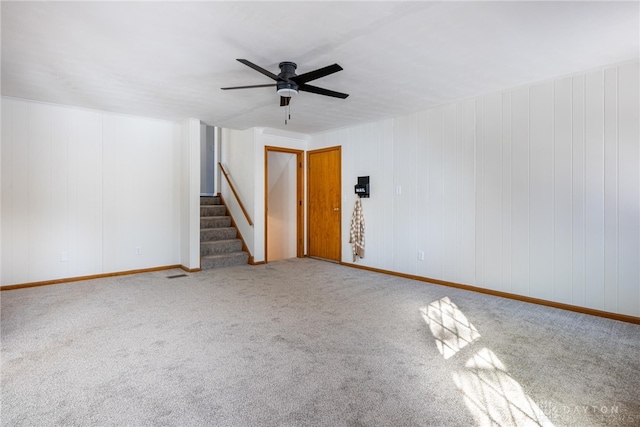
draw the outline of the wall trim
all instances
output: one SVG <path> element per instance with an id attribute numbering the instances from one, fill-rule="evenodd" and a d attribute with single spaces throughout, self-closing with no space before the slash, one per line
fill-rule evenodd
<path id="1" fill-rule="evenodd" d="M 0 286 L 0 291 L 6 291 L 26 288 L 73 282 L 80 281 L 103 278 L 127 275 L 175 269 L 181 269 L 188 272 L 197 272 L 201 269 L 190 269 L 182 265 L 176 264 L 177 265 L 162 266 L 150 268 L 130 270 L 124 271 L 81 276 L 34 282 L 10 285 Z"/>
<path id="2" fill-rule="evenodd" d="M 629 323 L 640 324 L 640 317 L 633 316 L 609 312 L 541 299 L 500 291 L 482 288 L 474 286 L 408 274 L 349 263 L 341 262 L 339 264 L 349 267 L 415 280 L 428 283 L 441 285 L 490 295 L 540 305 L 546 306 L 589 315 L 606 318 Z"/>

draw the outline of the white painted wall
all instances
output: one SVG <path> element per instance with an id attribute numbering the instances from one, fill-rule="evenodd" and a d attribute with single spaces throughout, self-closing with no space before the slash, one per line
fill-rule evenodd
<path id="1" fill-rule="evenodd" d="M 1 183 L 2 227 L 2 255 L 1 284 L 6 285 L 180 264 L 180 125 L 170 122 L 6 98 L 2 98 Z M 136 247 L 142 252 L 136 255 Z"/>
<path id="2" fill-rule="evenodd" d="M 265 146 L 279 147 L 305 151 L 309 140 L 309 136 L 297 133 L 283 131 L 263 128 L 255 128 L 256 142 L 256 159 L 255 163 L 256 169 L 256 191 L 255 196 L 256 216 L 261 221 L 257 221 L 255 229 L 256 237 L 255 245 L 256 249 L 256 261 L 261 261 L 265 260 L 265 212 L 264 208 L 265 194 Z"/>
<path id="3" fill-rule="evenodd" d="M 297 232 L 296 201 L 297 195 L 296 191 L 297 169 L 296 155 L 292 153 L 268 151 L 268 192 L 267 237 L 267 257 L 269 261 L 292 258 L 297 257 L 296 242 Z"/>
<path id="4" fill-rule="evenodd" d="M 366 257 L 358 264 L 629 315 L 640 316 L 640 114 L 638 61 L 496 93 L 398 118 L 312 136 L 308 149 L 342 145 L 343 158 L 343 262 L 351 262 L 348 232 L 355 196 L 352 189 L 359 175 L 371 176 L 371 199 L 362 199 L 366 225 Z M 418 261 L 418 251 L 425 252 L 425 261 Z"/>
<path id="5" fill-rule="evenodd" d="M 221 129 L 220 151 L 221 161 L 229 177 L 251 219 L 255 224 L 256 218 L 254 206 L 255 179 L 255 146 L 254 129 L 240 131 L 229 129 Z M 220 184 L 220 192 L 249 250 L 251 256 L 255 255 L 255 233 L 254 226 L 250 226 L 243 213 L 237 200 L 228 184 L 227 180 L 222 176 Z"/>
<path id="6" fill-rule="evenodd" d="M 245 222 L 244 217 L 225 181 L 221 185 L 221 192 L 230 209 L 233 216 L 253 257 L 255 262 L 261 262 L 265 260 L 265 146 L 271 146 L 301 150 L 305 150 L 309 139 L 307 135 L 271 129 L 259 128 L 254 128 L 243 131 L 239 131 L 228 129 L 222 129 L 221 154 L 222 163 L 227 166 L 232 179 L 240 196 L 254 223 L 254 227 L 249 227 Z"/>

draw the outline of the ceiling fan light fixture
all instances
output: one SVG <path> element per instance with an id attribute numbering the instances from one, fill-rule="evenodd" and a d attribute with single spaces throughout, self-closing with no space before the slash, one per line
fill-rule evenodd
<path id="1" fill-rule="evenodd" d="M 277 90 L 278 95 L 282 96 L 283 97 L 291 97 L 298 94 L 298 90 L 297 89 L 289 88 L 281 88 Z"/>
<path id="2" fill-rule="evenodd" d="M 281 74 L 281 79 L 283 80 L 277 82 L 276 90 L 277 88 L 277 94 L 283 97 L 289 98 L 299 93 L 298 92 L 299 87 L 294 81 L 286 80 L 286 76 Z"/>

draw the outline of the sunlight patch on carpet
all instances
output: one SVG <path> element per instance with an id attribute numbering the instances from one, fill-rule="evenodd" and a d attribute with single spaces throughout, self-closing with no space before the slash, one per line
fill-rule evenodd
<path id="1" fill-rule="evenodd" d="M 490 349 L 482 348 L 471 357 L 465 364 L 465 369 L 452 373 L 456 386 L 463 392 L 465 404 L 475 418 L 477 425 L 505 426 L 554 426 L 536 403 L 526 394 L 523 388 L 507 371 L 504 365 Z"/>
<path id="2" fill-rule="evenodd" d="M 451 301 L 449 297 L 444 297 L 439 300 L 432 302 L 426 307 L 419 308 L 423 318 L 428 325 L 436 341 L 436 346 L 445 359 L 447 359 L 454 355 L 463 348 L 475 341 L 481 336 L 477 330 L 455 304 Z"/>
<path id="3" fill-rule="evenodd" d="M 464 402 L 474 418 L 477 425 L 506 427 L 511 426 L 553 426 L 553 424 L 534 401 L 525 392 L 523 388 L 507 371 L 506 367 L 493 351 L 485 347 L 475 353 L 466 363 L 464 368 L 452 372 L 453 379 L 457 387 L 463 394 Z M 472 344 L 481 336 L 479 332 L 456 305 L 446 296 L 420 309 L 420 313 L 427 324 L 436 341 L 436 345 L 445 360 L 457 354 L 462 349 Z"/>

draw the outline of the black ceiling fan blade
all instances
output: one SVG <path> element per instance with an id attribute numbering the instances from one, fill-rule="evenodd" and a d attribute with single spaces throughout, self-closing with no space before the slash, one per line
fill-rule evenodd
<path id="1" fill-rule="evenodd" d="M 291 98 L 292 97 L 285 97 L 281 96 L 280 99 L 280 105 L 281 107 L 286 106 L 288 106 L 290 102 Z"/>
<path id="2" fill-rule="evenodd" d="M 298 91 L 304 91 L 313 93 L 321 95 L 329 96 L 344 99 L 350 95 L 334 91 L 314 86 L 305 84 L 299 84 Z"/>
<path id="3" fill-rule="evenodd" d="M 277 81 L 280 80 L 278 76 L 263 68 L 245 59 L 238 59 L 236 60 L 259 72 Z"/>
<path id="4" fill-rule="evenodd" d="M 302 84 L 337 72 L 343 70 L 343 68 L 337 64 L 332 65 L 299 75 L 291 79 L 292 80 L 299 84 Z"/>
<path id="5" fill-rule="evenodd" d="M 275 84 L 264 84 L 260 85 L 252 85 L 246 86 L 230 87 L 226 87 L 220 89 L 222 90 L 227 90 L 244 89 L 253 88 L 270 87 L 274 87 L 277 85 Z"/>

